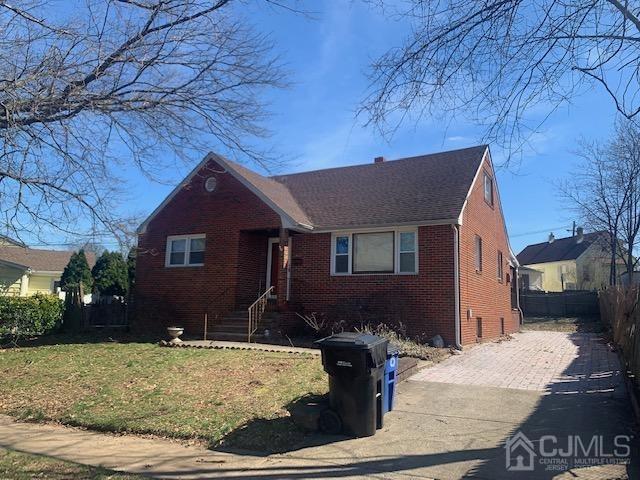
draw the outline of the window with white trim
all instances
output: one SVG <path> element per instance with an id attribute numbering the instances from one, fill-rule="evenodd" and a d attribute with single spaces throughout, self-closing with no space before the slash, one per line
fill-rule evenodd
<path id="1" fill-rule="evenodd" d="M 395 230 L 350 232 L 346 233 L 336 233 L 332 235 L 332 249 L 331 272 L 336 275 L 379 274 L 417 274 L 417 229 L 397 229 Z"/>
<path id="2" fill-rule="evenodd" d="M 349 269 L 350 245 L 351 244 L 349 236 L 336 236 L 334 244 L 335 246 L 335 253 L 334 257 L 335 261 L 334 269 L 335 273 L 340 273 L 344 274 L 349 273 Z"/>
<path id="3" fill-rule="evenodd" d="M 493 179 L 489 176 L 487 172 L 484 172 L 484 196 L 485 202 L 491 206 L 493 206 L 494 202 L 493 193 Z"/>
<path id="4" fill-rule="evenodd" d="M 483 261 L 482 254 L 482 238 L 476 234 L 475 239 L 474 257 L 475 263 L 475 268 L 476 272 L 482 272 Z"/>
<path id="5" fill-rule="evenodd" d="M 205 234 L 195 234 L 191 235 L 168 236 L 167 241 L 165 266 L 169 267 L 192 266 L 200 266 L 204 265 L 204 258 L 206 242 L 206 238 Z"/>
<path id="6" fill-rule="evenodd" d="M 399 234 L 399 257 L 398 261 L 400 273 L 416 273 L 416 248 L 417 250 L 416 239 L 417 235 L 415 231 L 401 231 Z"/>

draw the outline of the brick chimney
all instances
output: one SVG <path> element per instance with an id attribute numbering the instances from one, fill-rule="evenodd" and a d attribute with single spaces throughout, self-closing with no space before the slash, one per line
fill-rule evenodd
<path id="1" fill-rule="evenodd" d="M 374 157 L 374 163 L 378 164 L 379 163 L 383 163 L 385 160 L 384 156 Z"/>

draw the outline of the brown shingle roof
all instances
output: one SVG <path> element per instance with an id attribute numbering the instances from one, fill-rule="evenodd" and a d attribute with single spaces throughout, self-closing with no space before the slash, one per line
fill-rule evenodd
<path id="1" fill-rule="evenodd" d="M 44 250 L 11 246 L 0 246 L 0 262 L 4 261 L 13 264 L 29 268 L 35 271 L 43 271 L 62 272 L 68 263 L 73 251 Z M 95 255 L 89 252 L 85 252 L 90 268 L 95 264 Z"/>
<path id="2" fill-rule="evenodd" d="M 205 158 L 187 177 L 187 182 L 210 160 L 216 161 L 260 197 L 275 211 L 296 225 L 305 229 L 324 229 L 385 226 L 425 223 L 453 223 L 460 215 L 475 176 L 488 149 L 487 144 L 468 148 L 377 163 L 335 168 L 294 174 L 266 177 L 213 153 L 208 154 Z M 179 191 L 183 183 L 174 190 L 138 228 L 138 232 L 142 233 L 153 218 Z"/>
<path id="3" fill-rule="evenodd" d="M 316 229 L 326 229 L 338 227 L 357 227 L 443 221 L 449 221 L 459 216 L 476 173 L 488 147 L 484 145 L 469 148 L 390 161 L 270 177 L 265 177 L 229 161 L 229 166 L 248 179 L 269 198 L 281 198 L 279 206 L 295 219 L 306 218 L 302 223 L 310 224 Z"/>

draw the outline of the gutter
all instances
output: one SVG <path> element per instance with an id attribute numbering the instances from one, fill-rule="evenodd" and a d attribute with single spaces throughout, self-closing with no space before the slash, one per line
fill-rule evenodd
<path id="1" fill-rule="evenodd" d="M 462 350 L 461 339 L 461 329 L 460 306 L 460 280 L 459 257 L 459 234 L 458 225 L 452 224 L 454 247 L 454 256 L 453 260 L 454 266 L 454 295 L 455 313 L 454 317 L 455 339 L 455 349 Z"/>

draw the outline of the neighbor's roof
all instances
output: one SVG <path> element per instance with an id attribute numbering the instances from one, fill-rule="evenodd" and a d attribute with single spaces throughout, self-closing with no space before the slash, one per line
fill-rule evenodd
<path id="1" fill-rule="evenodd" d="M 34 271 L 62 272 L 68 263 L 73 251 L 45 250 L 12 246 L 0 246 L 0 262 L 11 264 L 20 267 L 29 268 Z M 90 268 L 95 264 L 95 255 L 89 252 L 85 252 Z"/>
<path id="2" fill-rule="evenodd" d="M 606 232 L 594 232 L 584 234 L 583 242 L 577 243 L 577 236 L 555 239 L 553 243 L 545 242 L 527 246 L 516 256 L 521 265 L 528 265 L 577 259 L 585 251 L 596 241 L 606 239 Z"/>
<path id="3" fill-rule="evenodd" d="M 24 248 L 25 244 L 19 241 L 7 236 L 0 234 L 0 246 L 6 246 L 4 245 L 13 246 L 20 246 Z"/>

